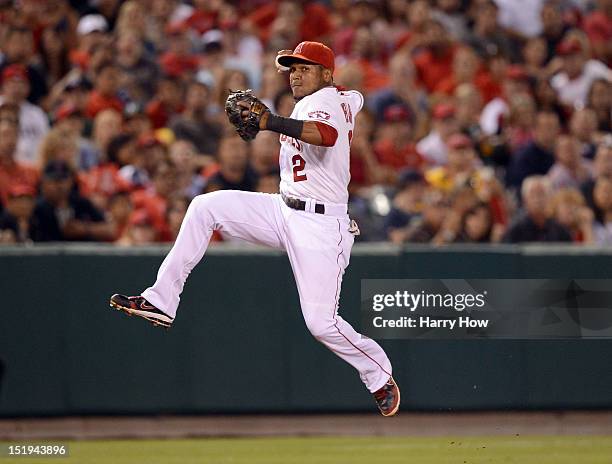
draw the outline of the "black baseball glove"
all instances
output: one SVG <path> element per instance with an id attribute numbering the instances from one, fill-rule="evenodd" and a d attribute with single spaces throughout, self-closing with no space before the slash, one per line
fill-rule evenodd
<path id="1" fill-rule="evenodd" d="M 225 107 L 225 111 L 231 124 L 235 126 L 237 132 L 243 140 L 248 141 L 253 140 L 256 136 L 260 129 L 260 120 L 265 113 L 270 111 L 268 107 L 252 94 L 252 90 L 248 89 L 246 90 L 231 91 L 226 101 Z M 248 115 L 243 115 L 242 111 L 248 111 Z"/>

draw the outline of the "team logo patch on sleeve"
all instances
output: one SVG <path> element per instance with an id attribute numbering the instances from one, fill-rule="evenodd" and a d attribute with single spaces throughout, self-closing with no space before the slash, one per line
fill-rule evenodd
<path id="1" fill-rule="evenodd" d="M 320 110 L 316 110 L 308 113 L 308 117 L 311 118 L 315 118 L 324 120 L 328 120 L 331 118 L 330 114 L 324 111 Z"/>

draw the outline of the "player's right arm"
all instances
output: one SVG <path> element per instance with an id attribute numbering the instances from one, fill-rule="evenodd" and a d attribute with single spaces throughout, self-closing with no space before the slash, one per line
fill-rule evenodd
<path id="1" fill-rule="evenodd" d="M 300 140 L 308 144 L 326 147 L 330 147 L 334 145 L 338 136 L 337 130 L 331 126 L 320 122 L 312 121 L 305 121 L 289 118 L 284 118 L 267 112 L 261 119 L 260 126 L 261 130 L 271 130 Z"/>

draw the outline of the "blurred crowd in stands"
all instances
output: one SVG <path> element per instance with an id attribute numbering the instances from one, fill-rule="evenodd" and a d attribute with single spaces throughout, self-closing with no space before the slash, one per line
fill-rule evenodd
<path id="1" fill-rule="evenodd" d="M 251 88 L 274 112 L 288 117 L 294 105 L 286 74 L 278 74 L 273 62 L 278 50 L 294 48 L 301 40 L 316 40 L 330 45 L 336 53 L 335 83 L 364 93 L 367 105 L 357 118 L 351 150 L 350 215 L 358 220 L 364 241 L 388 240 L 395 243 L 572 242 L 612 245 L 612 0 L 334 0 L 320 1 L 126 0 L 0 0 L 0 242 L 100 241 L 131 245 L 173 241 L 192 197 L 222 188 L 274 193 L 278 191 L 278 134 L 263 131 L 251 144 L 241 141 L 227 121 L 222 108 L 229 89 Z"/>

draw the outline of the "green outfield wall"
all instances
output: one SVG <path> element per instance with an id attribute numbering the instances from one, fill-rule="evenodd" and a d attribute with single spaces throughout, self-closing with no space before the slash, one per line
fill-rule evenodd
<path id="1" fill-rule="evenodd" d="M 188 280 L 174 327 L 167 331 L 109 309 L 106 301 L 113 292 L 136 293 L 150 284 L 168 248 L 123 248 L 75 245 L 0 249 L 0 356 L 5 372 L 0 388 L 0 416 L 85 414 L 212 413 L 353 411 L 373 410 L 372 400 L 354 370 L 313 339 L 304 326 L 289 262 L 283 253 L 250 248 L 220 246 L 212 248 Z M 402 387 L 403 409 L 426 410 L 612 408 L 612 340 L 482 340 L 450 341 L 428 340 L 381 341 L 394 365 L 394 375 Z M 382 246 L 355 246 L 343 285 L 340 313 L 358 328 L 361 278 L 612 278 L 612 251 L 593 248 L 508 247 L 450 248 L 411 247 L 404 249 Z"/>

